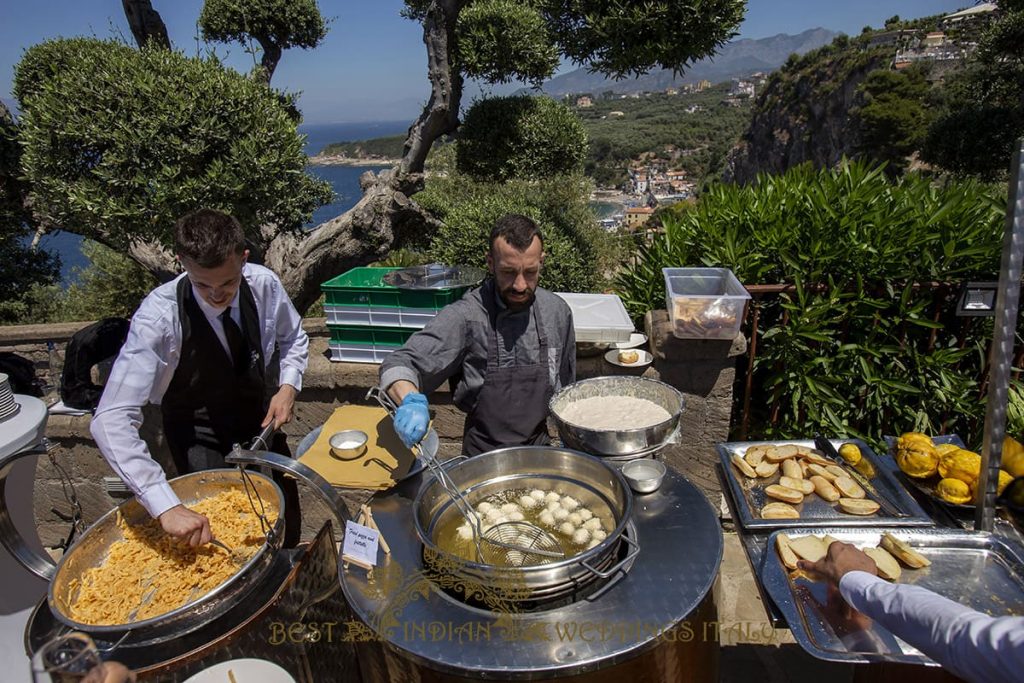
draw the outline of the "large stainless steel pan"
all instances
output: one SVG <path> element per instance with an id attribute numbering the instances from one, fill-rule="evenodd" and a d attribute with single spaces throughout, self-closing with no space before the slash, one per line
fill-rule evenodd
<path id="1" fill-rule="evenodd" d="M 598 458 L 567 449 L 543 447 L 512 447 L 481 454 L 448 467 L 449 477 L 473 505 L 493 493 L 515 488 L 539 488 L 561 490 L 578 498 L 583 505 L 595 509 L 609 508 L 614 516 L 615 528 L 604 541 L 583 553 L 547 564 L 515 568 L 506 568 L 455 559 L 440 549 L 434 541 L 438 529 L 458 513 L 442 486 L 432 478 L 426 480 L 417 494 L 412 507 L 416 533 L 425 549 L 425 555 L 445 558 L 445 568 L 477 585 L 516 585 L 528 593 L 527 600 L 581 587 L 598 578 L 607 578 L 633 560 L 639 551 L 639 545 L 623 534 L 632 516 L 633 496 L 618 469 Z M 619 560 L 622 542 L 629 546 L 624 558 Z"/>
<path id="2" fill-rule="evenodd" d="M 556 425 L 564 446 L 600 456 L 628 456 L 651 452 L 667 443 L 677 426 L 684 406 L 683 395 L 672 386 L 654 379 L 628 376 L 602 376 L 583 380 L 564 387 L 552 397 L 549 403 L 549 411 Z M 667 410 L 670 416 L 667 420 L 649 427 L 632 429 L 605 430 L 589 429 L 563 420 L 562 413 L 569 404 L 583 399 L 604 396 L 624 396 L 647 399 Z"/>
<path id="3" fill-rule="evenodd" d="M 264 504 L 279 511 L 267 541 L 234 575 L 215 589 L 170 612 L 152 618 L 124 624 L 97 625 L 81 623 L 72 618 L 70 607 L 76 595 L 75 582 L 87 570 L 100 564 L 105 558 L 111 545 L 124 537 L 116 521 L 119 515 L 131 524 L 144 523 L 150 519 L 148 512 L 134 499 L 128 500 L 104 515 L 79 538 L 61 559 L 48 589 L 48 603 L 54 615 L 71 628 L 87 632 L 106 641 L 116 640 L 129 632 L 145 633 L 147 639 L 156 642 L 188 633 L 202 626 L 234 605 L 259 583 L 280 546 L 283 535 L 284 498 L 280 489 L 270 478 L 257 472 L 248 472 L 248 476 Z M 215 469 L 184 475 L 168 482 L 176 495 L 188 506 L 225 490 L 243 488 L 242 479 L 238 469 Z"/>

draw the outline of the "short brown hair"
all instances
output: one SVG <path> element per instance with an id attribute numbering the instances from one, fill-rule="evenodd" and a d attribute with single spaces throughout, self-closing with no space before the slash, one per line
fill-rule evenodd
<path id="1" fill-rule="evenodd" d="M 505 239 L 511 246 L 520 251 L 524 251 L 531 245 L 535 235 L 543 243 L 543 237 L 536 223 L 528 217 L 520 214 L 508 214 L 497 220 L 491 232 L 490 245 L 493 250 L 494 241 L 499 237 Z"/>
<path id="2" fill-rule="evenodd" d="M 176 222 L 174 230 L 175 251 L 179 256 L 187 258 L 202 268 L 214 268 L 223 264 L 230 254 L 241 255 L 245 249 L 245 236 L 241 225 L 237 219 L 230 215 L 211 209 L 199 209 L 182 217 Z"/>

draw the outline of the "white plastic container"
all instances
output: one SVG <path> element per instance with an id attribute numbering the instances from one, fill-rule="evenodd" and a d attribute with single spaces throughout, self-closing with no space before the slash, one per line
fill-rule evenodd
<path id="1" fill-rule="evenodd" d="M 397 308 L 364 306 L 325 305 L 324 310 L 329 324 L 354 325 L 385 327 L 422 329 L 436 316 L 437 311 L 428 309 Z"/>
<path id="2" fill-rule="evenodd" d="M 666 304 L 673 326 L 673 333 L 677 338 L 731 340 L 739 333 L 745 307 L 750 295 L 730 270 L 725 268 L 662 268 L 665 280 Z"/>
<path id="3" fill-rule="evenodd" d="M 629 341 L 635 327 L 618 295 L 604 294 L 570 293 L 555 293 L 570 306 L 573 316 L 574 329 L 577 342 L 604 342 L 608 343 Z"/>
<path id="4" fill-rule="evenodd" d="M 380 363 L 391 353 L 400 347 L 386 346 L 347 344 L 340 344 L 332 342 L 328 344 L 332 362 L 371 363 Z"/>

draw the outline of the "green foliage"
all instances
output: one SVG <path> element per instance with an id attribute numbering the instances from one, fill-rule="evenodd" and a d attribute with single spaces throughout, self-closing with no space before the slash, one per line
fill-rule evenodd
<path id="1" fill-rule="evenodd" d="M 858 151 L 873 160 L 887 162 L 890 172 L 902 172 L 907 167 L 907 158 L 920 147 L 929 119 L 924 104 L 930 89 L 924 69 L 912 68 L 896 71 L 887 68 L 872 71 L 857 88 L 862 104 L 853 110 L 854 116 L 859 119 L 861 131 L 861 142 Z"/>
<path id="2" fill-rule="evenodd" d="M 244 43 L 251 38 L 267 39 L 282 49 L 297 47 L 308 49 L 315 48 L 326 35 L 327 27 L 319 11 L 316 0 L 205 0 L 199 20 L 199 25 L 205 40 L 225 43 L 234 41 Z"/>
<path id="3" fill-rule="evenodd" d="M 444 176 L 430 176 L 424 191 L 415 196 L 415 200 L 445 224 L 431 237 L 425 251 L 431 261 L 485 267 L 491 229 L 497 219 L 509 213 L 525 214 L 535 220 L 544 234 L 546 258 L 540 285 L 555 291 L 593 291 L 602 287 L 604 274 L 611 263 L 613 247 L 606 233 L 598 228 L 588 201 L 590 185 L 588 180 L 580 176 L 569 176 L 542 182 L 513 179 L 502 182 L 480 182 L 455 172 Z"/>
<path id="4" fill-rule="evenodd" d="M 296 123 L 274 90 L 222 66 L 214 59 L 191 58 L 163 49 L 133 50 L 109 41 L 55 40 L 29 48 L 15 75 L 23 114 L 20 140 L 24 148 L 23 171 L 31 186 L 34 205 L 56 225 L 74 226 L 75 232 L 126 251 L 131 240 L 159 240 L 169 246 L 172 226 L 178 216 L 201 205 L 234 213 L 258 244 L 265 240 L 258 227 L 271 225 L 282 231 L 298 231 L 316 208 L 330 198 L 329 184 L 309 177 L 304 170 L 306 161 Z M 39 64 L 77 64 L 48 74 Z"/>
<path id="5" fill-rule="evenodd" d="M 458 43 L 466 41 L 465 48 L 458 44 L 456 51 L 463 61 L 459 68 L 465 73 L 493 82 L 520 80 L 538 82 L 552 75 L 560 56 L 608 75 L 621 76 L 645 73 L 655 68 L 682 69 L 697 60 L 711 55 L 733 36 L 744 15 L 746 0 L 702 0 L 698 7 L 669 0 L 632 3 L 611 0 L 469 0 L 461 10 L 455 38 Z M 403 16 L 421 23 L 426 22 L 430 0 L 406 0 Z M 464 23 L 461 14 L 470 17 Z"/>
<path id="6" fill-rule="evenodd" d="M 987 179 L 1004 177 L 1009 166 L 1011 154 L 1017 139 L 1024 135 L 1024 2 L 1000 3 L 1002 17 L 991 25 L 979 38 L 978 47 L 969 68 L 949 79 L 945 102 L 928 131 L 921 155 L 923 159 L 961 176 L 972 175 Z"/>
<path id="7" fill-rule="evenodd" d="M 407 135 L 390 136 L 356 141 L 346 141 L 328 144 L 319 153 L 326 155 L 336 155 L 359 158 L 377 157 L 391 159 L 396 159 L 401 157 Z"/>
<path id="8" fill-rule="evenodd" d="M 893 182 L 880 168 L 848 162 L 834 170 L 814 171 L 805 164 L 779 176 L 760 176 L 753 186 L 714 185 L 691 207 L 663 216 L 664 233 L 656 236 L 615 280 L 615 287 L 634 316 L 664 303 L 662 266 L 724 266 L 732 269 L 744 284 L 791 284 L 795 290 L 761 303 L 757 360 L 754 370 L 754 434 L 787 438 L 818 432 L 859 435 L 869 439 L 914 428 L 925 432 L 956 431 L 969 438 L 976 436 L 983 410 L 977 382 L 991 325 L 981 321 L 966 329 L 953 314 L 959 281 L 993 279 L 998 271 L 1004 209 L 1003 191 L 969 181 L 938 187 L 914 173 Z M 953 282 L 940 290 L 918 289 L 914 283 Z M 771 409 L 778 409 L 778 421 L 773 423 Z"/>
<path id="9" fill-rule="evenodd" d="M 567 58 L 579 64 L 588 64 L 596 71 L 618 77 L 634 74 L 639 75 L 655 68 L 681 69 L 701 57 L 712 55 L 720 46 L 736 35 L 735 30 L 744 17 L 746 2 L 742 0 L 703 0 L 697 5 L 673 1 L 636 3 L 617 0 L 536 0 L 542 12 L 547 17 L 549 30 Z"/>
<path id="10" fill-rule="evenodd" d="M 481 99 L 474 103 L 465 115 L 456 148 L 458 170 L 479 180 L 498 181 L 513 178 L 536 180 L 582 171 L 587 149 L 586 132 L 581 122 L 571 109 L 546 97 L 512 96 Z"/>
<path id="11" fill-rule="evenodd" d="M 470 5 L 460 13 L 458 21 L 458 56 L 461 69 L 467 76 L 493 83 L 505 83 L 514 80 L 525 80 L 539 86 L 558 66 L 559 56 L 557 47 L 551 42 L 543 17 L 530 4 L 512 3 L 502 0 L 481 0 Z"/>
<path id="12" fill-rule="evenodd" d="M 88 267 L 76 269 L 74 275 L 76 281 L 66 289 L 57 284 L 34 284 L 12 310 L 12 322 L 20 324 L 33 324 L 95 320 L 109 316 L 131 317 L 144 297 L 158 284 L 155 278 L 130 259 L 87 239 L 82 245 L 82 252 L 89 262 Z"/>
<path id="13" fill-rule="evenodd" d="M 720 84 L 699 93 L 671 96 L 659 93 L 636 99 L 598 99 L 591 108 L 576 110 L 585 126 L 590 143 L 585 171 L 600 186 L 617 186 L 626 180 L 626 169 L 631 161 L 644 155 L 649 161 L 664 163 L 669 169 L 682 169 L 695 178 L 702 178 L 720 170 L 727 152 L 736 142 L 750 121 L 752 104 L 748 98 L 739 99 L 736 107 L 722 102 L 728 95 L 730 84 Z M 608 116 L 613 111 L 622 112 L 623 116 Z M 696 107 L 693 113 L 686 112 L 689 107 Z"/>
<path id="14" fill-rule="evenodd" d="M 54 281 L 59 273 L 59 259 L 43 251 L 30 249 L 30 216 L 24 205 L 25 188 L 19 177 L 21 151 L 16 139 L 17 127 L 4 106 L 0 102 L 0 291 L 4 292 L 0 300 L 0 322 L 10 322 L 16 319 L 24 308 L 23 300 L 33 286 L 46 284 Z"/>
<path id="15" fill-rule="evenodd" d="M 386 258 L 374 263 L 369 264 L 374 267 L 391 267 L 406 268 L 420 265 L 424 265 L 430 262 L 429 256 L 421 252 L 409 249 L 397 249 L 390 252 Z"/>

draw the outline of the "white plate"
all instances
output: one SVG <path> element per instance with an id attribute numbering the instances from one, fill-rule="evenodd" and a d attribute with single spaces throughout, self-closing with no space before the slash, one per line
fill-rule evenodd
<path id="1" fill-rule="evenodd" d="M 266 660 L 251 658 L 231 660 L 214 665 L 188 678 L 184 683 L 229 683 L 230 679 L 228 674 L 229 670 L 233 673 L 236 683 L 296 683 L 295 679 L 284 669 L 276 664 Z"/>
<path id="2" fill-rule="evenodd" d="M 625 363 L 618 360 L 619 349 L 615 349 L 608 351 L 605 355 L 605 361 L 621 367 L 641 367 L 649 365 L 653 360 L 652 354 L 644 350 L 636 349 L 639 356 L 638 362 L 632 363 Z"/>
<path id="3" fill-rule="evenodd" d="M 613 344 L 613 348 L 622 349 L 630 349 L 639 347 L 643 345 L 647 342 L 647 336 L 641 333 L 634 332 L 630 335 L 630 339 L 624 342 L 620 342 Z"/>

